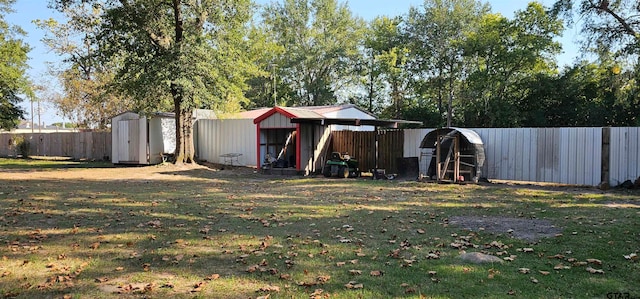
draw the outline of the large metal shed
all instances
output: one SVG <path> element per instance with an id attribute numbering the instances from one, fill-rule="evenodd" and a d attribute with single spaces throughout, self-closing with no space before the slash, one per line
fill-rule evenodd
<path id="1" fill-rule="evenodd" d="M 482 174 L 482 170 L 485 160 L 485 154 L 482 140 L 477 133 L 469 129 L 449 127 L 437 129 L 430 132 L 424 137 L 419 148 L 423 149 L 422 158 L 426 158 L 430 162 L 426 176 L 437 181 L 456 182 L 470 181 L 477 182 L 480 178 Z"/>

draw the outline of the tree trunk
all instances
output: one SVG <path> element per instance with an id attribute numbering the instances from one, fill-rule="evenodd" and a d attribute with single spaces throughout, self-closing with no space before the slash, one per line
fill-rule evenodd
<path id="1" fill-rule="evenodd" d="M 449 78 L 449 95 L 447 109 L 447 127 L 451 127 L 452 125 L 452 110 L 454 93 L 453 88 L 453 74 L 451 71 Z"/>
<path id="2" fill-rule="evenodd" d="M 175 120 L 176 146 L 174 154 L 176 164 L 182 164 L 185 156 L 184 139 L 182 132 L 183 122 L 181 106 L 182 102 L 182 96 L 179 91 L 177 86 L 173 83 L 171 86 L 171 92 L 173 97 L 174 107 Z"/>
<path id="3" fill-rule="evenodd" d="M 194 154 L 195 148 L 194 150 L 193 129 L 193 119 L 192 117 L 193 113 L 193 109 L 184 109 L 181 111 L 182 117 L 182 127 L 183 131 L 182 131 L 184 143 L 183 146 L 185 152 L 183 162 L 186 163 L 194 163 Z"/>

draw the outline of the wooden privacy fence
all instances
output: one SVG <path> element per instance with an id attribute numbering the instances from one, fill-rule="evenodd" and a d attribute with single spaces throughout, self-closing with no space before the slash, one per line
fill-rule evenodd
<path id="1" fill-rule="evenodd" d="M 22 138 L 29 142 L 30 151 L 29 152 L 30 156 L 67 157 L 76 160 L 108 160 L 111 155 L 111 145 L 112 141 L 111 132 L 61 132 L 57 133 L 21 133 L 17 134 L 9 133 L 0 133 L 0 156 L 5 157 L 14 157 L 16 154 L 16 149 L 12 142 L 17 138 Z"/>
<path id="2" fill-rule="evenodd" d="M 401 130 L 382 130 L 378 131 L 336 131 L 332 132 L 331 151 L 336 152 L 347 153 L 358 161 L 360 170 L 367 171 L 376 168 L 376 133 L 378 141 L 378 168 L 385 169 L 386 173 L 398 173 L 398 160 L 403 157 L 404 132 Z"/>

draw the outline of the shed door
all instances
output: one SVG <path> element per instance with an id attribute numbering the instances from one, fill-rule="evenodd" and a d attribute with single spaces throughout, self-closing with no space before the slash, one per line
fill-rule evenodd
<path id="1" fill-rule="evenodd" d="M 140 137 L 139 134 L 139 120 L 135 119 L 136 120 L 127 120 L 119 121 L 118 134 L 118 138 L 119 162 L 132 162 L 139 163 L 139 149 L 138 149 Z"/>

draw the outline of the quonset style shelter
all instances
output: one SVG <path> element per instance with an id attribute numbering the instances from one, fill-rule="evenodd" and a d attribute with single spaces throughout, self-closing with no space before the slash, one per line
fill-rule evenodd
<path id="1" fill-rule="evenodd" d="M 437 129 L 430 132 L 423 138 L 420 147 L 423 151 L 423 156 L 427 157 L 431 157 L 429 167 L 427 172 L 427 176 L 438 181 L 444 181 L 457 182 L 470 181 L 477 182 L 482 174 L 482 170 L 485 160 L 485 154 L 482 140 L 476 132 L 468 129 L 450 127 Z"/>

